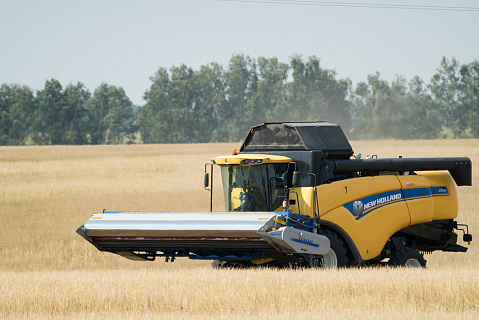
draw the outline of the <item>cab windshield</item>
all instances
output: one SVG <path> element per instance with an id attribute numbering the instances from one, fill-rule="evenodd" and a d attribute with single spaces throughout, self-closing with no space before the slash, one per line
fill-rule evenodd
<path id="1" fill-rule="evenodd" d="M 274 211 L 281 207 L 284 199 L 284 186 L 281 177 L 287 170 L 287 164 L 281 163 L 279 164 L 267 164 L 246 166 L 234 165 L 225 165 L 221 166 L 222 180 L 224 192 L 226 211 Z"/>

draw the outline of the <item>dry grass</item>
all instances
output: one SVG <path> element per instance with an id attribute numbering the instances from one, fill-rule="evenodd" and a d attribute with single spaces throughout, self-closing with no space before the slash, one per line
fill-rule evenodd
<path id="1" fill-rule="evenodd" d="M 8 315 L 17 315 L 20 309 L 22 316 L 61 315 L 67 317 L 114 318 L 118 316 L 143 318 L 147 316 L 201 317 L 234 316 L 311 318 L 329 315 L 334 318 L 355 318 L 359 315 L 418 318 L 428 314 L 445 317 L 477 314 L 478 296 L 478 282 L 473 272 L 457 273 L 451 267 L 444 270 L 400 270 L 396 269 L 330 270 L 215 270 L 203 268 L 192 269 L 143 269 L 133 270 L 127 268 L 119 270 L 89 270 L 30 272 L 5 272 L 0 275 L 2 292 L 7 292 L 7 304 L 1 309 Z"/>
<path id="2" fill-rule="evenodd" d="M 351 319 L 359 317 L 378 318 L 469 318 L 479 318 L 479 280 L 477 276 L 479 255 L 473 242 L 467 254 L 437 253 L 426 256 L 429 267 L 425 270 L 373 268 L 334 271 L 322 270 L 212 270 L 208 263 L 179 259 L 173 263 L 130 261 L 112 254 L 101 253 L 75 233 L 76 228 L 88 220 L 91 214 L 105 208 L 109 210 L 208 210 L 209 194 L 202 189 L 203 165 L 213 156 L 228 153 L 236 144 L 201 144 L 197 145 L 155 145 L 68 147 L 0 147 L 0 318 L 183 318 L 187 315 L 194 318 L 240 318 L 244 316 L 260 318 L 318 318 L 323 317 Z M 479 163 L 479 140 L 452 140 L 448 141 L 380 141 L 352 142 L 353 148 L 364 155 L 377 153 L 380 157 L 469 156 L 475 163 Z M 477 193 L 478 176 L 474 175 L 474 187 L 459 187 L 460 206 L 459 221 L 468 223 L 474 235 L 479 226 L 476 210 L 479 205 Z M 219 174 L 216 183 L 215 210 L 222 210 Z"/>

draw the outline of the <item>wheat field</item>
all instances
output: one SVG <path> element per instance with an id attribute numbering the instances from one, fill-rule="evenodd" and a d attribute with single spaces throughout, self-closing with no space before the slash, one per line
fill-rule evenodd
<path id="1" fill-rule="evenodd" d="M 214 156 L 230 153 L 239 144 L 188 144 L 174 145 L 0 147 L 0 319 L 81 319 L 206 318 L 234 319 L 251 318 L 282 319 L 323 318 L 340 319 L 375 318 L 398 319 L 479 319 L 479 253 L 473 240 L 467 253 L 435 253 L 425 256 L 429 266 L 423 270 L 385 268 L 367 268 L 336 270 L 285 269 L 213 270 L 208 261 L 192 261 L 182 258 L 173 263 L 160 260 L 149 262 L 131 261 L 112 254 L 100 252 L 74 232 L 93 214 L 104 210 L 209 210 L 209 194 L 202 189 L 204 165 Z M 352 141 L 353 149 L 365 155 L 378 154 L 379 158 L 390 157 L 417 157 L 470 156 L 474 164 L 479 162 L 479 140 L 385 141 Z M 460 205 L 458 221 L 469 225 L 471 233 L 475 236 L 479 227 L 476 209 L 479 205 L 478 188 L 478 175 L 473 175 L 473 187 L 458 187 Z M 214 210 L 223 210 L 218 170 L 215 176 Z"/>

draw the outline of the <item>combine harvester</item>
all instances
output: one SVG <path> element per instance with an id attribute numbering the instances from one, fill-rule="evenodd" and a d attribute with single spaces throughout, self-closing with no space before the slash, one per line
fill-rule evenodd
<path id="1" fill-rule="evenodd" d="M 158 256 L 173 261 L 177 257 L 196 259 L 213 260 L 213 266 L 220 267 L 266 265 L 326 267 L 332 268 L 362 265 L 388 264 L 394 266 L 425 267 L 426 263 L 423 254 L 435 251 L 466 252 L 467 248 L 458 244 L 456 230 L 462 231 L 464 242 L 472 241 L 467 225 L 457 223 L 458 201 L 456 186 L 470 186 L 472 182 L 472 164 L 468 157 L 420 158 L 360 159 L 360 154 L 353 158 L 353 150 L 339 125 L 322 122 L 296 123 L 266 123 L 252 128 L 238 152 L 234 150 L 232 155 L 216 157 L 205 166 L 205 188 L 211 192 L 210 211 L 212 207 L 213 179 L 213 167 L 218 166 L 221 171 L 226 212 L 106 212 L 94 215 L 76 231 L 101 251 L 112 252 L 133 260 L 154 260 Z"/>

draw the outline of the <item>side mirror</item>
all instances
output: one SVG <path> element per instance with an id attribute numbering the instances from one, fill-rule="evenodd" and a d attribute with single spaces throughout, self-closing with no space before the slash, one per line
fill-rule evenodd
<path id="1" fill-rule="evenodd" d="M 472 235 L 470 234 L 464 234 L 463 237 L 463 241 L 466 242 L 471 242 L 472 240 Z"/>
<path id="2" fill-rule="evenodd" d="M 205 189 L 209 187 L 209 173 L 205 173 L 204 178 L 204 185 Z"/>
<path id="3" fill-rule="evenodd" d="M 300 184 L 300 179 L 301 181 L 300 175 L 300 171 L 295 171 L 293 172 L 292 185 L 295 186 L 299 186 Z"/>

